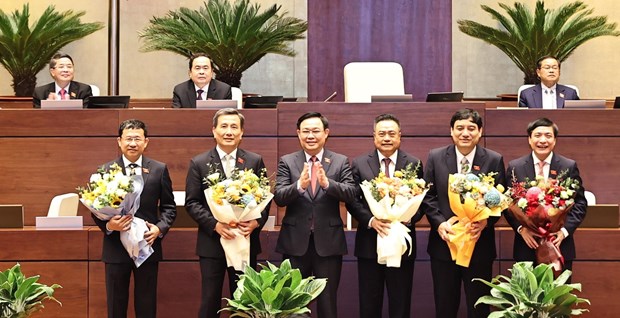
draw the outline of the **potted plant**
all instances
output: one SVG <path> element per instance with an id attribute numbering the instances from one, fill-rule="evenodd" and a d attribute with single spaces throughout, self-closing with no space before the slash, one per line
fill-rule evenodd
<path id="1" fill-rule="evenodd" d="M 491 295 L 481 297 L 475 304 L 484 303 L 500 309 L 490 313 L 489 318 L 498 318 L 507 317 L 520 318 L 530 317 L 537 318 L 574 316 L 582 314 L 588 309 L 576 309 L 575 306 L 583 303 L 590 304 L 589 300 L 578 297 L 571 292 L 576 291 L 581 291 L 581 283 L 566 284 L 572 272 L 568 269 L 554 279 L 553 266 L 548 264 L 540 264 L 534 267 L 532 262 L 516 262 L 510 271 L 512 276 L 497 275 L 491 282 L 481 279 L 473 279 L 479 281 L 491 287 Z"/>
<path id="2" fill-rule="evenodd" d="M 182 7 L 176 11 L 169 11 L 165 17 L 153 17 L 146 28 L 138 36 L 145 41 L 141 50 L 147 52 L 160 50 L 173 52 L 188 58 L 193 53 L 202 52 L 208 54 L 219 68 L 217 75 L 217 79 L 235 87 L 240 87 L 240 82 L 243 72 L 267 54 L 272 53 L 288 56 L 295 56 L 295 51 L 289 47 L 289 42 L 304 38 L 304 33 L 307 29 L 307 22 L 300 19 L 286 16 L 287 12 L 279 13 L 281 6 L 275 4 L 264 11 L 260 12 L 260 4 L 250 4 L 249 0 L 236 0 L 233 6 L 229 0 L 211 0 L 198 10 Z"/>
<path id="3" fill-rule="evenodd" d="M 539 80 L 536 73 L 538 59 L 547 55 L 555 56 L 560 63 L 567 59 L 574 51 L 578 47 L 587 41 L 602 36 L 619 36 L 620 32 L 616 30 L 617 23 L 607 23 L 607 16 L 592 16 L 593 9 L 587 9 L 587 5 L 580 1 L 573 2 L 562 5 L 556 10 L 546 9 L 544 1 L 538 0 L 533 13 L 525 4 L 516 2 L 513 9 L 508 4 L 499 3 L 500 7 L 506 11 L 507 15 L 503 15 L 489 6 L 481 5 L 482 9 L 490 14 L 492 18 L 500 23 L 500 29 L 488 26 L 469 20 L 457 20 L 459 30 L 468 35 L 482 40 L 497 47 L 509 57 L 524 74 L 524 84 L 537 84 Z"/>
<path id="4" fill-rule="evenodd" d="M 58 300 L 53 297 L 54 290 L 62 287 L 56 283 L 51 286 L 38 283 L 39 275 L 26 278 L 21 271 L 20 264 L 18 263 L 10 269 L 0 273 L 0 317 L 13 318 L 20 318 L 27 317 L 43 308 L 43 300 L 48 299 L 55 301 L 59 304 L 61 304 Z"/>
<path id="5" fill-rule="evenodd" d="M 74 12 L 70 10 L 58 13 L 53 5 L 49 6 L 30 28 L 29 21 L 30 15 L 28 3 L 25 3 L 21 12 L 17 10 L 10 16 L 0 9 L 0 62 L 13 78 L 12 86 L 16 96 L 32 96 L 37 81 L 36 76 L 50 60 L 52 56 L 65 46 L 94 32 L 103 28 L 103 24 L 99 22 L 89 23 L 82 23 L 80 19 L 86 12 Z"/>
<path id="6" fill-rule="evenodd" d="M 237 288 L 233 294 L 233 299 L 226 299 L 229 306 L 221 310 L 234 312 L 230 317 L 258 318 L 285 317 L 309 313 L 310 311 L 306 306 L 322 292 L 327 282 L 326 278 L 317 279 L 313 277 L 303 278 L 299 269 L 292 269 L 289 260 L 285 259 L 278 267 L 268 262 L 266 266 L 261 264 L 262 270 L 258 273 L 248 265 L 238 281 Z"/>

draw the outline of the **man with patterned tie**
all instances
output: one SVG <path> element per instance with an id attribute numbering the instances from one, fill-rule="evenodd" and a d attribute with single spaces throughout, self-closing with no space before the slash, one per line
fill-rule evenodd
<path id="1" fill-rule="evenodd" d="M 173 108 L 196 108 L 196 100 L 206 100 L 213 99 L 217 100 L 228 99 L 232 99 L 232 93 L 230 85 L 213 78 L 217 68 L 209 56 L 204 53 L 196 53 L 191 56 L 189 60 L 189 69 L 188 74 L 190 79 L 175 86 L 173 92 Z"/>
<path id="2" fill-rule="evenodd" d="M 564 100 L 579 100 L 579 96 L 574 89 L 564 85 L 558 84 L 560 77 L 560 62 L 554 56 L 544 56 L 537 61 L 537 74 L 540 80 L 540 83 L 526 89 L 521 92 L 519 102 L 519 107 L 551 109 L 564 108 Z"/>
<path id="3" fill-rule="evenodd" d="M 89 97 L 93 95 L 90 85 L 74 81 L 74 66 L 72 58 L 68 54 L 56 53 L 49 62 L 49 70 L 54 82 L 41 86 L 35 88 L 33 95 L 33 108 L 41 108 L 41 100 L 55 100 L 78 99 L 82 99 L 83 105 L 87 105 Z"/>
<path id="4" fill-rule="evenodd" d="M 559 248 L 564 258 L 564 269 L 572 269 L 572 263 L 576 256 L 573 234 L 586 216 L 587 202 L 585 198 L 583 185 L 576 162 L 554 152 L 559 129 L 556 124 L 547 118 L 540 118 L 528 124 L 527 131 L 529 144 L 532 152 L 524 156 L 509 162 L 506 174 L 509 181 L 514 176 L 519 183 L 525 180 L 534 180 L 537 176 L 556 179 L 561 172 L 568 171 L 565 176 L 579 181 L 580 186 L 575 198 L 575 203 L 567 215 L 565 224 L 561 230 L 553 234 L 554 238 L 552 242 Z M 511 213 L 506 213 L 505 217 L 516 232 L 513 247 L 513 256 L 516 261 L 535 261 L 535 250 L 538 246 L 537 235 L 528 229 L 521 226 Z"/>
<path id="5" fill-rule="evenodd" d="M 496 256 L 494 225 L 498 218 L 494 217 L 484 220 L 471 223 L 470 234 L 478 238 L 469 267 L 458 266 L 452 259 L 447 242 L 449 238 L 448 234 L 454 234 L 448 220 L 455 215 L 451 210 L 448 197 L 448 180 L 450 174 L 462 173 L 485 174 L 495 172 L 495 184 L 505 184 L 503 157 L 498 153 L 478 145 L 483 129 L 482 119 L 478 112 L 471 109 L 461 109 L 452 116 L 450 123 L 453 144 L 431 150 L 425 167 L 424 178 L 426 182 L 432 184 L 425 199 L 427 206 L 425 213 L 431 226 L 427 251 L 431 258 L 431 267 L 434 290 L 435 310 L 437 318 L 457 318 L 462 284 L 465 292 L 468 318 L 487 317 L 490 311 L 489 306 L 481 304 L 474 306 L 479 297 L 489 294 L 489 287 L 479 282 L 472 282 L 473 278 L 491 279 L 493 262 Z"/>
<path id="6" fill-rule="evenodd" d="M 297 120 L 297 133 L 302 150 L 281 157 L 278 164 L 274 201 L 280 206 L 285 206 L 286 210 L 277 243 L 276 251 L 283 254 L 284 258 L 290 260 L 292 266 L 299 269 L 304 277 L 313 276 L 328 279 L 326 288 L 318 298 L 318 318 L 337 318 L 337 291 L 340 279 L 342 258 L 347 252 L 343 223 L 340 214 L 340 202 L 344 201 L 350 203 L 354 201 L 357 191 L 347 157 L 324 148 L 329 132 L 328 120 L 318 112 L 311 112 L 303 115 Z"/>
<path id="7" fill-rule="evenodd" d="M 92 215 L 94 221 L 103 233 L 103 243 L 102 260 L 105 264 L 105 274 L 108 318 L 115 318 L 127 317 L 129 297 L 130 278 L 132 273 L 134 277 L 134 297 L 135 317 L 155 318 L 157 306 L 157 292 L 158 262 L 163 259 L 162 248 L 162 240 L 176 218 L 176 205 L 174 201 L 170 176 L 166 164 L 144 156 L 143 153 L 149 142 L 146 125 L 142 121 L 135 119 L 130 119 L 122 122 L 119 128 L 117 141 L 123 156 L 104 165 L 108 168 L 115 163 L 122 167 L 126 174 L 141 175 L 144 182 L 143 190 L 140 196 L 139 210 L 133 215 L 146 221 L 149 231 L 144 234 L 144 238 L 153 248 L 154 252 L 139 267 L 135 267 L 134 263 L 121 243 L 120 233 L 131 228 L 132 215 L 122 216 L 118 215 L 107 221 L 103 221 Z"/>
<path id="8" fill-rule="evenodd" d="M 377 262 L 377 235 L 383 236 L 387 235 L 390 228 L 390 221 L 377 219 L 373 215 L 364 197 L 360 193 L 354 203 L 347 204 L 347 209 L 358 222 L 355 244 L 355 255 L 358 259 L 359 305 L 360 318 L 381 318 L 385 288 L 388 292 L 389 318 L 410 318 L 410 313 L 413 277 L 416 249 L 415 223 L 421 219 L 423 207 L 406 225 L 411 232 L 412 246 L 403 254 L 400 267 L 388 267 Z M 354 159 L 352 165 L 353 177 L 357 185 L 366 180 L 372 180 L 382 172 L 388 177 L 393 176 L 395 171 L 401 170 L 410 164 L 414 167 L 419 166 L 417 178 L 422 178 L 423 170 L 421 162 L 418 158 L 400 150 L 401 136 L 401 130 L 399 121 L 393 114 L 383 114 L 375 117 L 373 134 L 375 148 L 369 153 L 360 156 Z"/>
<path id="9" fill-rule="evenodd" d="M 227 267 L 226 257 L 219 238 L 233 239 L 235 234 L 231 230 L 231 225 L 217 221 L 212 214 L 206 201 L 204 191 L 208 186 L 203 179 L 213 172 L 225 173 L 228 177 L 234 168 L 241 170 L 250 169 L 258 175 L 265 167 L 262 157 L 258 154 L 244 150 L 238 147 L 242 139 L 245 119 L 243 115 L 235 109 L 225 108 L 217 111 L 214 116 L 212 130 L 216 144 L 215 148 L 194 157 L 190 162 L 186 182 L 186 197 L 185 206 L 189 215 L 198 223 L 198 235 L 196 252 L 200 259 L 200 265 L 202 281 L 202 291 L 199 317 L 204 318 L 218 317 L 222 298 L 222 287 L 224 280 L 224 276 L 228 271 L 230 294 L 234 292 L 239 273 L 232 267 Z M 259 232 L 267 220 L 270 204 L 261 212 L 261 218 L 244 222 L 240 222 L 237 226 L 245 236 L 250 235 L 250 266 L 256 269 L 257 256 L 261 251 Z"/>

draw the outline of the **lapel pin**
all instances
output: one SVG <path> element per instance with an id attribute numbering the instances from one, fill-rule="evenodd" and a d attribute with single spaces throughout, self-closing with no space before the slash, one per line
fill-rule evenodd
<path id="1" fill-rule="evenodd" d="M 143 173 L 145 174 L 149 174 L 149 169 L 143 167 L 142 170 Z"/>
<path id="2" fill-rule="evenodd" d="M 331 159 L 329 158 L 324 158 L 325 163 L 329 163 L 327 164 L 331 163 Z"/>
<path id="3" fill-rule="evenodd" d="M 242 158 L 238 158 L 237 161 L 238 163 L 243 164 L 244 164 L 244 159 Z"/>
<path id="4" fill-rule="evenodd" d="M 565 98 L 565 97 L 564 93 L 560 93 L 559 95 L 561 98 Z"/>
<path id="5" fill-rule="evenodd" d="M 473 170 L 480 171 L 480 167 L 476 165 L 474 165 L 473 168 Z"/>
<path id="6" fill-rule="evenodd" d="M 75 92 L 71 92 L 70 95 L 71 97 L 75 98 L 76 97 L 76 93 Z"/>
<path id="7" fill-rule="evenodd" d="M 550 170 L 550 174 L 553 175 L 557 175 L 557 171 L 555 170 Z"/>

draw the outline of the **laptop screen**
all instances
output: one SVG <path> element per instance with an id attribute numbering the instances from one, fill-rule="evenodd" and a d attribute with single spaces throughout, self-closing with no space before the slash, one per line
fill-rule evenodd
<path id="1" fill-rule="evenodd" d="M 371 98 L 371 102 L 412 102 L 413 100 L 412 95 L 410 94 L 406 94 L 402 95 L 372 95 Z"/>
<path id="2" fill-rule="evenodd" d="M 277 108 L 277 103 L 283 101 L 283 96 L 249 96 L 245 98 L 244 104 L 244 108 Z"/>
<path id="3" fill-rule="evenodd" d="M 127 108 L 130 100 L 130 96 L 91 96 L 88 103 L 87 108 L 99 109 L 102 108 Z"/>
<path id="4" fill-rule="evenodd" d="M 461 91 L 459 92 L 431 92 L 427 94 L 426 102 L 461 102 L 463 98 L 464 93 Z"/>

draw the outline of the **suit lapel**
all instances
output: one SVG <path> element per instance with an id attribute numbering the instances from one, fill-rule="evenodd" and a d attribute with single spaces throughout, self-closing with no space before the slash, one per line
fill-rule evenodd
<path id="1" fill-rule="evenodd" d="M 556 87 L 556 102 L 557 108 L 563 108 L 564 106 L 565 87 L 561 85 L 557 84 Z"/>
<path id="2" fill-rule="evenodd" d="M 190 106 L 191 104 L 195 109 L 196 107 L 196 102 L 197 96 L 193 81 L 190 79 L 188 82 L 187 97 L 190 102 Z"/>
<path id="3" fill-rule="evenodd" d="M 142 168 L 141 166 L 142 171 L 141 175 L 142 175 L 144 186 L 146 186 L 148 179 L 150 175 L 150 166 L 151 160 L 148 158 L 143 156 L 142 161 Z"/>
<path id="4" fill-rule="evenodd" d="M 380 172 L 380 164 L 378 155 L 376 149 L 375 151 L 374 151 L 368 156 L 367 163 L 371 172 L 373 176 L 378 176 Z"/>
<path id="5" fill-rule="evenodd" d="M 212 79 L 209 84 L 209 88 L 207 94 L 207 99 L 209 98 L 213 98 L 214 95 L 215 97 L 215 92 L 217 88 L 216 80 L 214 79 Z"/>
<path id="6" fill-rule="evenodd" d="M 471 170 L 472 173 L 477 175 L 481 173 L 481 168 L 484 164 L 486 160 L 486 152 L 482 147 L 478 146 L 476 146 L 476 151 L 472 165 Z"/>
<path id="7" fill-rule="evenodd" d="M 558 175 L 562 168 L 560 161 L 557 155 L 555 154 L 554 154 L 551 161 L 549 173 L 548 177 L 551 179 L 557 179 Z"/>
<path id="8" fill-rule="evenodd" d="M 241 171 L 246 169 L 246 152 L 239 148 L 237 148 L 237 155 L 235 161 L 235 168 L 236 168 Z M 257 175 L 259 175 L 261 173 L 258 171 L 252 171 Z"/>
<path id="9" fill-rule="evenodd" d="M 406 154 L 404 152 L 400 151 L 398 151 L 397 160 L 395 164 L 395 171 L 402 170 L 403 170 L 406 168 L 407 158 Z"/>
<path id="10" fill-rule="evenodd" d="M 456 159 L 456 150 L 454 144 L 446 149 L 445 158 L 447 165 L 449 174 L 454 174 L 458 172 L 458 169 Z"/>
<path id="11" fill-rule="evenodd" d="M 71 81 L 69 85 L 69 99 L 77 99 L 78 93 L 78 86 L 75 82 Z"/>
<path id="12" fill-rule="evenodd" d="M 217 172 L 225 176 L 225 172 L 218 152 L 217 152 L 216 148 L 214 148 L 210 151 L 209 155 L 210 157 L 209 162 L 215 170 Z"/>
<path id="13" fill-rule="evenodd" d="M 542 88 L 540 84 L 537 85 L 533 87 L 535 88 L 532 91 L 532 95 L 534 102 L 535 107 L 538 108 L 543 108 L 542 99 Z"/>
<path id="14" fill-rule="evenodd" d="M 526 159 L 524 163 L 523 167 L 525 174 L 525 175 L 528 179 L 533 180 L 536 178 L 536 174 L 534 166 L 533 161 L 532 155 L 529 155 Z"/>

